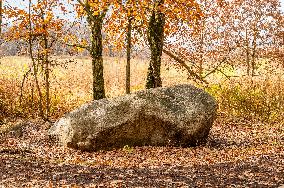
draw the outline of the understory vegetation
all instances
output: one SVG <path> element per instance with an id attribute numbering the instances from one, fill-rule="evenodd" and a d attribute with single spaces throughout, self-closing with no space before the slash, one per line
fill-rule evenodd
<path id="1" fill-rule="evenodd" d="M 283 122 L 284 112 L 284 82 L 283 71 L 272 73 L 268 71 L 269 67 L 265 67 L 266 71 L 261 72 L 258 76 L 242 76 L 242 72 L 238 73 L 230 72 L 233 76 L 229 78 L 215 74 L 210 79 L 215 81 L 207 85 L 199 85 L 188 78 L 186 72 L 172 67 L 169 63 L 162 66 L 162 79 L 165 86 L 189 83 L 205 89 L 217 99 L 219 106 L 219 113 L 225 117 L 231 119 L 231 118 L 270 123 L 279 122 Z M 35 118 L 39 116 L 38 104 L 39 100 L 33 80 L 32 75 L 25 75 L 30 65 L 28 58 L 22 57 L 6 57 L 1 60 L 0 93 L 1 118 L 3 122 L 14 117 L 26 117 Z M 92 80 L 90 59 L 86 58 L 78 58 L 70 63 L 66 63 L 53 69 L 51 76 L 51 116 L 53 120 L 74 109 L 87 102 L 92 101 L 92 91 L 91 84 Z M 123 59 L 115 58 L 106 58 L 105 65 L 105 71 L 106 93 L 107 97 L 115 97 L 125 94 L 124 84 L 125 78 L 125 63 Z M 131 89 L 132 93 L 145 88 L 145 77 L 147 73 L 147 60 L 135 59 L 132 64 L 133 68 Z M 22 81 L 25 76 L 25 82 Z"/>

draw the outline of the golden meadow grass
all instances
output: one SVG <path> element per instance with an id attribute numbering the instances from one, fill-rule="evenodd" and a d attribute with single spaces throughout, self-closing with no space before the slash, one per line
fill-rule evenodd
<path id="1" fill-rule="evenodd" d="M 79 106 L 84 103 L 92 100 L 92 75 L 91 59 L 87 58 L 76 58 L 74 63 L 63 63 L 69 58 L 60 58 L 59 61 L 61 65 L 67 65 L 65 66 L 57 66 L 52 69 L 51 78 L 51 94 L 52 112 L 53 116 L 57 117 Z M 30 74 L 29 81 L 25 83 L 23 102 L 24 109 L 19 111 L 19 107 L 20 87 L 25 73 L 30 67 L 31 63 L 28 57 L 5 57 L 1 59 L 0 72 L 0 80 L 1 84 L 0 89 L 2 104 L 2 111 L 5 107 L 7 115 L 12 114 L 22 113 L 26 114 L 26 112 L 33 113 L 34 110 L 31 108 L 37 109 L 37 93 L 35 87 L 33 86 L 33 78 Z M 114 97 L 122 95 L 125 93 L 125 69 L 126 61 L 121 58 L 112 58 L 106 57 L 104 60 L 104 70 L 106 94 L 107 97 Z M 135 91 L 144 89 L 147 70 L 147 60 L 133 59 L 131 63 L 131 91 Z M 174 68 L 168 69 L 164 66 L 162 68 L 162 78 L 165 86 L 183 83 L 188 83 L 186 73 L 179 71 Z M 32 100 L 34 101 L 35 105 L 31 104 Z"/>
<path id="2" fill-rule="evenodd" d="M 216 97 L 219 103 L 220 111 L 228 116 L 253 120 L 267 120 L 272 121 L 281 120 L 284 115 L 284 85 L 283 70 L 277 73 L 272 74 L 267 71 L 267 65 L 261 68 L 263 75 L 252 78 L 243 76 L 226 80 L 219 74 L 214 74 L 209 79 L 211 83 L 209 87 L 205 89 Z M 92 101 L 92 76 L 91 59 L 83 57 L 81 58 L 77 57 L 74 62 L 63 64 L 69 57 L 60 57 L 59 64 L 67 66 L 57 66 L 52 69 L 51 78 L 51 112 L 53 118 L 57 118 L 88 101 Z M 0 103 L 1 113 L 0 118 L 3 118 L 12 116 L 37 117 L 38 107 L 38 96 L 34 85 L 33 78 L 30 74 L 29 80 L 25 83 L 22 104 L 19 103 L 20 93 L 20 88 L 23 76 L 30 66 L 30 61 L 28 57 L 5 57 L 1 59 L 0 70 Z M 115 97 L 125 94 L 125 70 L 126 60 L 122 58 L 116 58 L 104 57 L 104 70 L 106 94 L 107 97 Z M 144 89 L 147 70 L 148 60 L 138 59 L 132 59 L 131 64 L 131 92 Z M 173 66 L 165 66 L 163 63 L 161 74 L 164 87 L 165 86 L 187 83 L 194 83 L 188 77 L 187 73 Z M 240 74 L 240 70 L 225 70 L 230 74 Z"/>

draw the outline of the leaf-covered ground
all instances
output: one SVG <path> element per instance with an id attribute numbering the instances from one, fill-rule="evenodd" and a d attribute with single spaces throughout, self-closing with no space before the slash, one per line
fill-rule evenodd
<path id="1" fill-rule="evenodd" d="M 282 123 L 268 124 L 254 124 L 240 120 L 236 122 L 219 117 L 212 128 L 207 145 L 189 148 L 153 147 L 141 147 L 133 148 L 127 147 L 113 151 L 91 153 L 78 151 L 62 147 L 50 140 L 47 135 L 48 125 L 37 121 L 30 121 L 22 124 L 8 133 L 1 133 L 0 142 L 0 187 L 278 187 L 284 183 L 284 128 Z"/>

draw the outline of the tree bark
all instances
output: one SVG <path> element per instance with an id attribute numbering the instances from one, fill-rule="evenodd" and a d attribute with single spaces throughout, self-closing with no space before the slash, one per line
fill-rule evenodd
<path id="1" fill-rule="evenodd" d="M 147 34 L 148 40 L 148 42 L 150 46 L 151 53 L 151 57 L 148 69 L 146 85 L 146 89 L 160 87 L 162 86 L 162 82 L 160 73 L 161 65 L 161 58 L 163 49 L 164 41 L 164 33 L 165 19 L 165 15 L 161 12 L 160 8 L 163 4 L 165 0 L 160 0 L 155 2 L 155 7 L 152 12 L 152 14 L 149 21 Z"/>
<path id="2" fill-rule="evenodd" d="M 43 63 L 45 67 L 44 73 L 45 83 L 45 87 L 46 97 L 45 95 L 46 100 L 45 107 L 46 107 L 45 112 L 46 118 L 49 119 L 50 111 L 50 83 L 49 79 L 50 75 L 50 70 L 49 64 L 50 66 L 48 47 L 48 40 L 46 34 L 44 34 L 43 37 L 43 48 L 45 51 L 43 58 Z M 46 29 L 46 27 L 44 24 L 43 28 Z"/>
<path id="3" fill-rule="evenodd" d="M 41 40 L 40 44 L 43 51 L 43 54 L 39 56 L 41 56 L 40 61 L 41 61 L 44 68 L 44 72 L 45 90 L 45 116 L 46 120 L 48 120 L 50 115 L 50 79 L 49 81 L 50 74 L 50 70 L 49 51 L 49 45 L 47 33 L 47 26 L 44 22 L 44 18 L 46 14 L 42 9 L 40 13 L 41 14 L 41 18 L 43 23 L 42 27 L 45 32 L 42 35 L 40 40 Z"/>
<path id="4" fill-rule="evenodd" d="M 251 73 L 252 77 L 255 76 L 256 66 L 256 61 L 255 63 L 256 59 L 256 54 L 257 42 L 256 44 L 257 36 L 257 29 L 258 28 L 254 27 L 253 42 L 252 56 L 251 69 Z"/>
<path id="5" fill-rule="evenodd" d="M 250 73 L 250 70 L 251 72 L 250 67 L 250 49 L 249 42 L 248 33 L 248 29 L 246 29 L 246 31 L 245 35 L 246 39 L 245 38 L 246 42 L 246 58 L 247 70 L 247 74 L 249 77 Z"/>
<path id="6" fill-rule="evenodd" d="M 131 49 L 132 43 L 131 45 L 132 40 L 131 42 L 132 26 L 132 17 L 130 16 L 128 17 L 127 34 L 127 40 L 126 38 L 127 44 L 127 56 L 126 73 L 126 93 L 129 94 L 130 92 L 130 75 L 131 69 L 130 69 L 131 53 Z"/>
<path id="7" fill-rule="evenodd" d="M 2 0 L 0 0 L 0 36 L 1 38 L 2 30 L 2 25 L 3 11 L 3 7 L 2 9 L 3 5 L 3 4 Z"/>
<path id="8" fill-rule="evenodd" d="M 91 29 L 91 48 L 90 53 L 92 60 L 93 81 L 93 98 L 94 100 L 98 100 L 104 98 L 105 98 L 104 78 L 103 71 L 103 67 L 102 46 L 102 34 L 101 30 L 102 30 L 103 19 L 101 15 L 95 15 L 97 16 L 93 16 L 93 18 L 88 17 L 87 20 Z"/>

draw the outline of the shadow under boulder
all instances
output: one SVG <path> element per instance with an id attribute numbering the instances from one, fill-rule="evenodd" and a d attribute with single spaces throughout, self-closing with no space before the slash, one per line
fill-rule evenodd
<path id="1" fill-rule="evenodd" d="M 157 146 L 180 146 L 184 147 L 197 145 L 205 142 L 216 116 L 217 104 L 214 98 L 204 91 L 191 85 L 178 85 L 170 87 L 150 89 L 111 99 L 103 99 L 91 102 L 67 114 L 56 122 L 49 130 L 49 135 L 58 138 L 61 144 L 77 149 L 90 151 L 105 150 L 127 146 L 142 146 L 146 145 Z"/>

